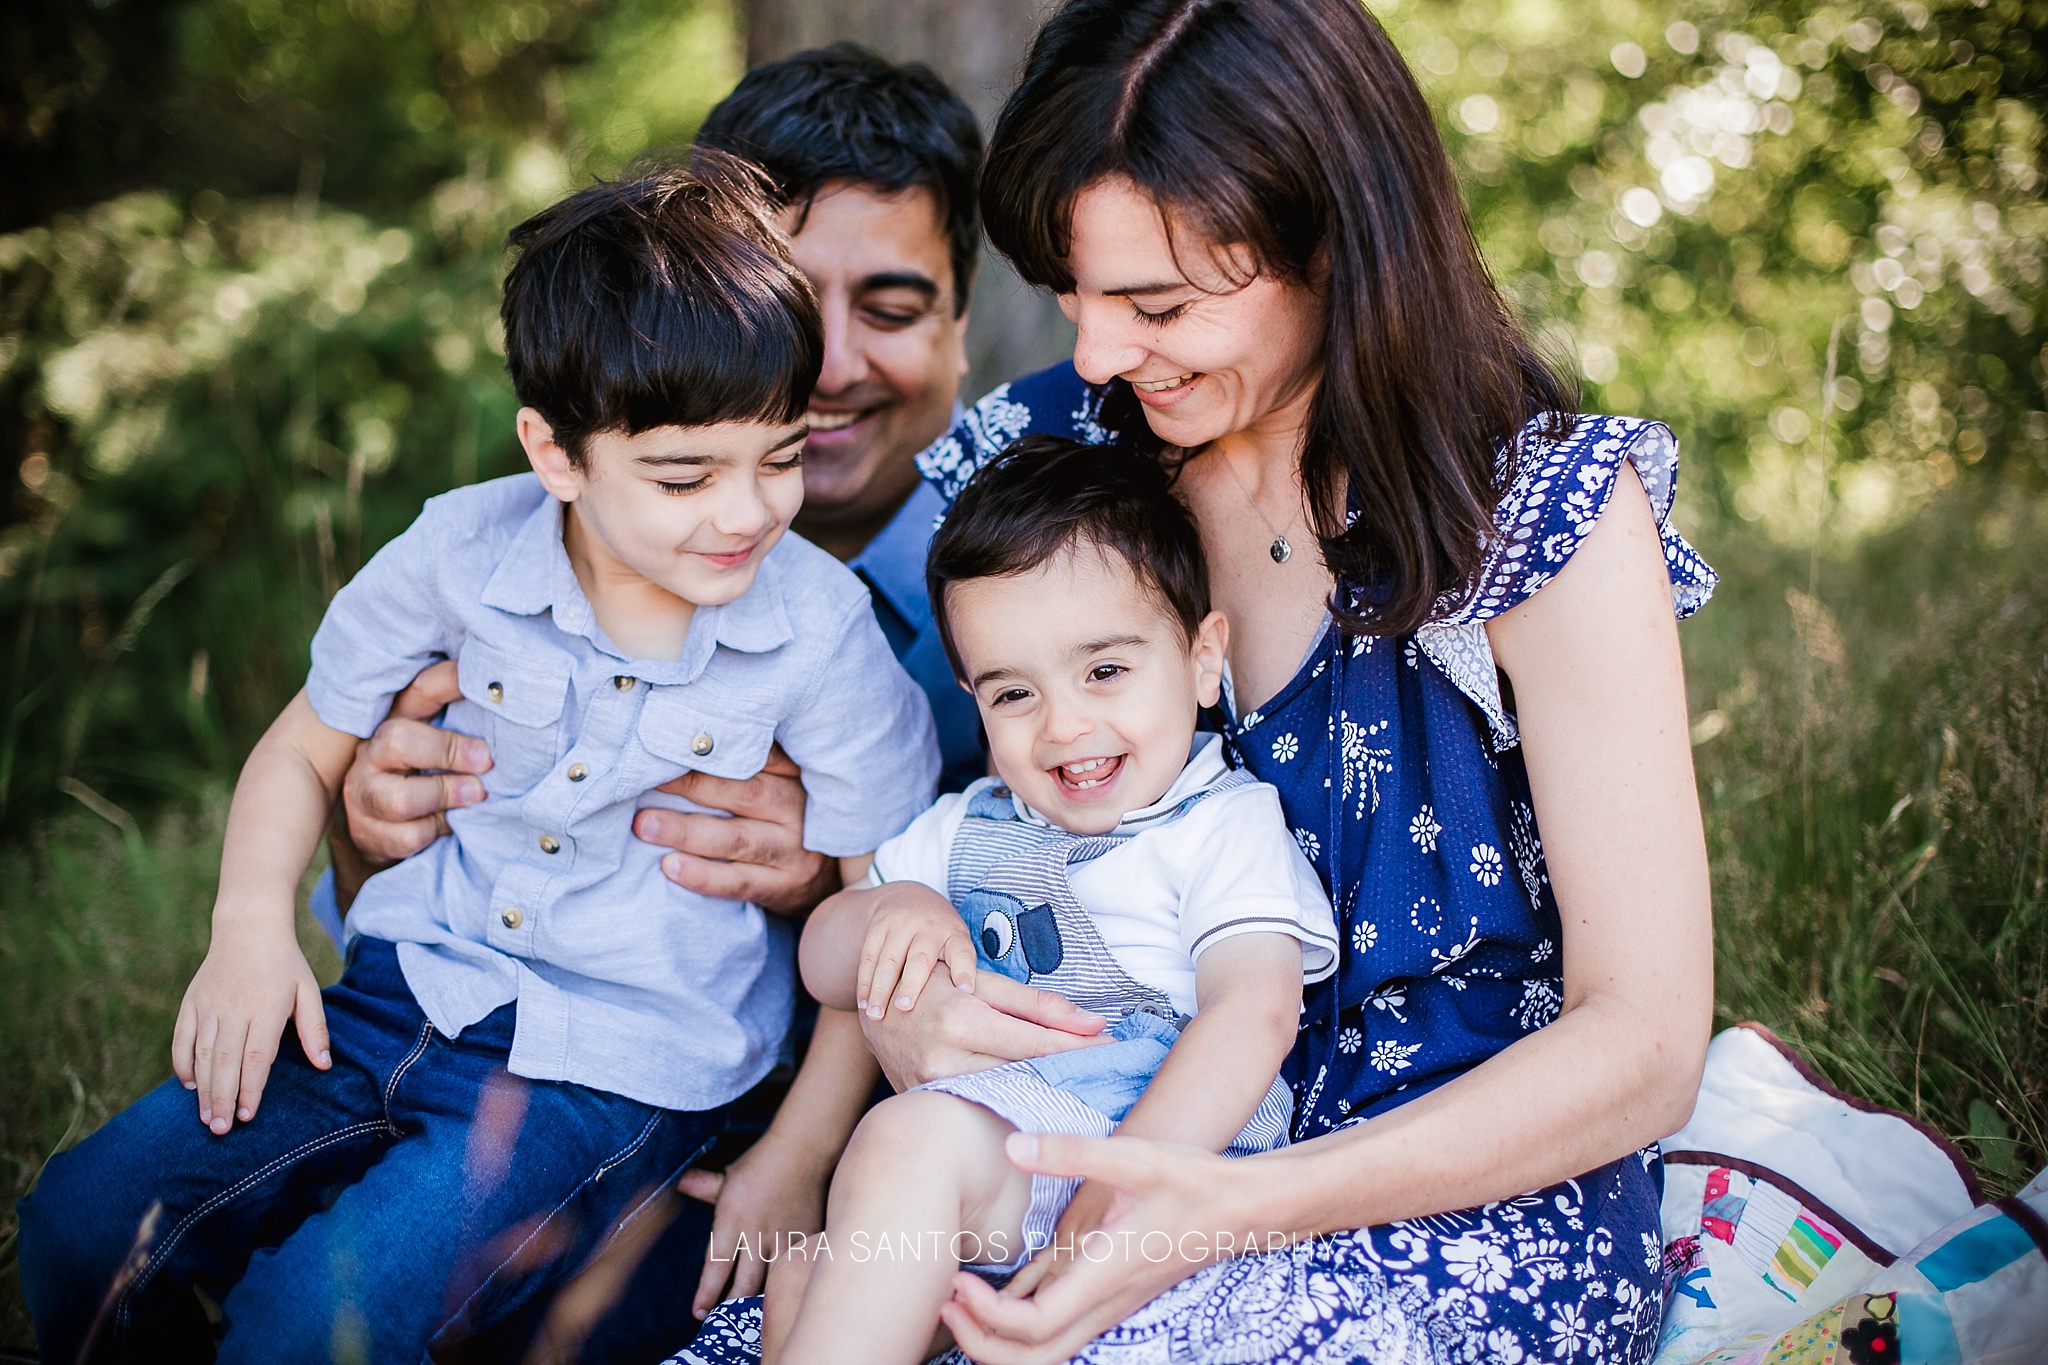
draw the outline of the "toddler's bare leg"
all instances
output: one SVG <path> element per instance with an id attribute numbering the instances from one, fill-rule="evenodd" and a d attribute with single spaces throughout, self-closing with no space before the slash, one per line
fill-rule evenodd
<path id="1" fill-rule="evenodd" d="M 1006 1161 L 1002 1142 L 1014 1128 L 989 1110 L 955 1096 L 923 1091 L 898 1095 L 865 1116 L 833 1178 L 825 1235 L 830 1248 L 815 1258 L 782 1354 L 782 1365 L 914 1365 L 931 1354 L 940 1306 L 951 1296 L 951 1279 L 962 1259 L 1004 1262 L 1017 1255 L 1031 1178 Z"/>
<path id="2" fill-rule="evenodd" d="M 784 1254 L 769 1267 L 763 1295 L 763 1309 L 761 1365 L 778 1365 L 793 1325 L 813 1268 L 813 1263 L 807 1255 L 801 1257 Z"/>

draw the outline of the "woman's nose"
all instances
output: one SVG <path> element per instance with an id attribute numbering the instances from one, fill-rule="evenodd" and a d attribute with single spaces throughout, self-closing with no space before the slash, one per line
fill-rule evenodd
<path id="1" fill-rule="evenodd" d="M 1072 311 L 1078 331 L 1073 360 L 1077 374 L 1087 383 L 1102 384 L 1119 375 L 1136 371 L 1147 357 L 1148 349 L 1134 332 L 1128 319 L 1118 318 L 1115 312 L 1121 301 L 1106 299 L 1081 300 Z"/>

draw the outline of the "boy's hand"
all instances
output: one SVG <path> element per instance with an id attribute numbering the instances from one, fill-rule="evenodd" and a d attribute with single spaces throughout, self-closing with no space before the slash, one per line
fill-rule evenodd
<path id="1" fill-rule="evenodd" d="M 246 1123 L 254 1118 L 287 1021 L 295 1021 L 301 1044 L 311 1065 L 324 1071 L 332 1064 L 319 984 L 291 932 L 265 928 L 230 934 L 216 930 L 208 955 L 186 991 L 174 1030 L 172 1057 L 175 1073 L 188 1089 L 196 1090 L 201 1121 L 216 1135 L 226 1134 L 236 1120 Z"/>
<path id="2" fill-rule="evenodd" d="M 875 909 L 864 938 L 856 981 L 856 1010 L 873 1019 L 881 1019 L 892 1001 L 899 1010 L 910 1011 L 940 962 L 945 962 L 954 985 L 969 992 L 974 988 L 977 961 L 973 942 L 959 913 L 939 896 L 921 896 L 892 901 Z"/>
<path id="3" fill-rule="evenodd" d="M 823 1229 L 826 1171 L 815 1170 L 815 1161 L 766 1136 L 722 1172 L 687 1170 L 677 1186 L 685 1196 L 715 1205 L 713 1228 L 692 1310 L 700 1321 L 723 1299 L 761 1294 L 769 1263 L 787 1251 L 792 1234 L 810 1237 Z"/>

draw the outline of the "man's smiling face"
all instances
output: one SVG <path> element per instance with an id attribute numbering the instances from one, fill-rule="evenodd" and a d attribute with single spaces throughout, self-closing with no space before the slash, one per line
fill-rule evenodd
<path id="1" fill-rule="evenodd" d="M 825 329 L 825 359 L 808 416 L 810 435 L 805 454 L 806 499 L 795 528 L 833 553 L 849 559 L 885 524 L 918 483 L 913 457 L 946 431 L 965 369 L 965 316 L 955 316 L 955 287 L 944 223 L 932 191 L 918 186 L 890 195 L 864 185 L 836 181 L 783 213 L 782 227 L 792 234 L 792 256 L 819 293 Z"/>

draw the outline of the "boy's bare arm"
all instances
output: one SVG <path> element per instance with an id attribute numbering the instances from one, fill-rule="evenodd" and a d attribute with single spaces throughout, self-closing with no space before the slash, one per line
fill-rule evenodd
<path id="1" fill-rule="evenodd" d="M 1163 1065 L 1117 1129 L 1118 1134 L 1190 1144 L 1221 1152 L 1238 1135 L 1270 1088 L 1293 1043 L 1298 1025 L 1301 996 L 1301 945 L 1297 939 L 1280 933 L 1248 933 L 1225 939 L 1201 955 L 1196 966 L 1199 1010 L 1174 1044 Z"/>
<path id="2" fill-rule="evenodd" d="M 217 1134 L 254 1117 L 286 1020 L 296 1020 L 302 1047 L 315 1067 L 329 1066 L 327 1037 L 318 984 L 297 945 L 293 922 L 297 886 L 317 846 L 357 740 L 323 725 L 301 691 L 260 740 L 242 771 L 230 809 L 209 952 L 181 1003 L 172 1044 L 174 1072 L 197 1093 L 201 1121 Z"/>

